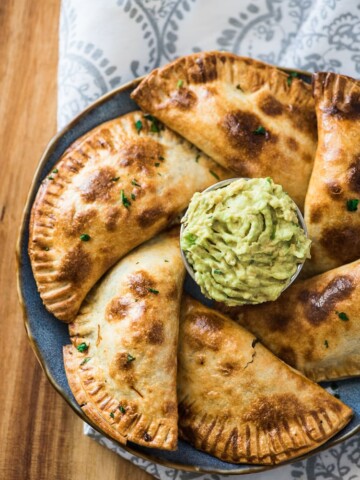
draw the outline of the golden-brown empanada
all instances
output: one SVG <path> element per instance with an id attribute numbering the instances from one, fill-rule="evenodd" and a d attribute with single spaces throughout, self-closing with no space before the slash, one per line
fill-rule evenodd
<path id="1" fill-rule="evenodd" d="M 64 348 L 64 361 L 69 384 L 77 401 L 87 416 L 106 433 L 122 443 L 129 441 L 146 446 L 172 450 L 176 448 L 177 442 L 176 357 L 181 290 L 185 273 L 179 250 L 179 232 L 177 228 L 158 236 L 139 247 L 119 262 L 90 293 L 83 305 L 75 321 L 69 325 L 72 344 Z"/>
<path id="2" fill-rule="evenodd" d="M 133 112 L 101 125 L 84 136 L 67 150 L 51 174 L 44 180 L 33 206 L 30 227 L 29 252 L 38 289 L 46 308 L 59 319 L 68 322 L 74 318 L 86 294 L 105 271 L 128 252 L 167 226 L 187 205 L 194 192 L 205 188 L 223 178 L 232 176 L 186 141 L 151 118 L 145 118 L 141 112 Z"/>
<path id="3" fill-rule="evenodd" d="M 318 124 L 319 140 L 313 171 L 306 198 L 305 207 L 305 218 L 312 244 L 311 254 L 313 258 L 306 265 L 306 274 L 320 273 L 360 258 L 360 204 L 358 208 L 360 197 L 360 82 L 340 74 L 320 72 L 313 76 L 313 85 Z"/>
<path id="4" fill-rule="evenodd" d="M 234 310 L 224 307 L 218 307 L 227 312 L 243 326 L 248 329 L 255 335 L 276 355 L 314 381 L 333 380 L 360 375 L 360 306 L 359 302 L 360 292 L 360 260 L 303 281 L 296 282 L 275 301 L 256 306 L 249 306 Z"/>
<path id="5" fill-rule="evenodd" d="M 132 98 L 146 111 L 154 115 L 225 167 L 233 170 L 239 177 L 271 177 L 285 189 L 302 209 L 315 153 L 317 133 L 314 105 L 310 87 L 301 80 L 267 64 L 248 58 L 238 57 L 230 52 L 203 52 L 180 58 L 166 66 L 155 70 L 144 79 L 132 94 Z"/>
<path id="6" fill-rule="evenodd" d="M 297 457 L 321 445 L 345 426 L 353 415 L 351 409 L 324 390 L 279 360 L 251 334 L 225 316 L 189 298 L 185 298 L 182 307 L 180 325 L 178 371 L 179 435 L 197 448 L 227 461 L 237 463 L 274 464 Z"/>

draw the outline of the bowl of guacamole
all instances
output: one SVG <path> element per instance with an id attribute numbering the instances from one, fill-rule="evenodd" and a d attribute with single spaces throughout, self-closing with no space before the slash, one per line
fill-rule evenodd
<path id="1" fill-rule="evenodd" d="M 195 193 L 182 220 L 180 243 L 183 257 L 187 270 L 200 287 L 203 294 L 207 297 L 230 306 L 261 303 L 276 300 L 284 290 L 294 281 L 306 259 L 310 257 L 310 244 L 302 215 L 299 209 L 283 188 L 268 177 L 249 179 L 244 178 L 227 180 L 216 184 L 201 193 Z"/>

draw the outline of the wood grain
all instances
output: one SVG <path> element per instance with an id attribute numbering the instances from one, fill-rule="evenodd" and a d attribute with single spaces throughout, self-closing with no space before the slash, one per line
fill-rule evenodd
<path id="1" fill-rule="evenodd" d="M 23 324 L 22 314 L 17 300 L 15 269 L 15 244 L 23 207 L 36 165 L 47 143 L 56 130 L 56 86 L 59 11 L 60 0 L 0 0 L 0 7 L 0 172 L 0 314 L 1 323 L 0 338 L 0 403 L 2 410 L 0 417 L 0 478 L 8 480 L 32 479 L 37 480 L 71 479 L 144 480 L 152 478 L 134 466 L 82 434 L 82 422 L 48 383 L 28 343 Z"/>

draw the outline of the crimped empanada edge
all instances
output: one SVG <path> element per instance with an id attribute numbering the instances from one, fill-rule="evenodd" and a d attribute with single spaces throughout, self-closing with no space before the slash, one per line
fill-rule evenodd
<path id="1" fill-rule="evenodd" d="M 247 84 L 252 85 L 251 92 L 255 92 L 265 84 L 267 84 L 271 92 L 283 99 L 287 103 L 296 103 L 298 107 L 313 106 L 313 99 L 311 93 L 311 86 L 300 79 L 294 77 L 288 82 L 289 75 L 276 67 L 248 57 L 241 57 L 229 52 L 209 51 L 211 52 L 202 52 L 182 57 L 162 67 L 156 69 L 146 76 L 131 94 L 132 98 L 145 110 L 155 114 L 158 107 L 162 100 L 178 88 L 173 78 L 177 78 L 187 86 L 210 83 L 216 79 L 227 81 L 229 77 L 235 85 L 243 79 L 236 76 L 234 65 L 246 66 Z"/>
<path id="2" fill-rule="evenodd" d="M 179 423 L 179 438 L 188 442 L 198 449 L 215 456 L 224 461 L 235 463 L 243 463 L 267 465 L 279 464 L 285 461 L 296 458 L 322 445 L 339 431 L 351 420 L 353 413 L 351 409 L 341 402 L 334 398 L 339 408 L 330 408 L 325 411 L 309 412 L 306 418 L 300 415 L 284 422 L 283 427 L 292 443 L 288 441 L 276 430 L 272 429 L 267 431 L 257 428 L 255 433 L 253 427 L 242 423 L 238 425 L 225 415 L 220 419 L 202 412 L 194 415 L 186 423 L 182 419 L 181 411 L 187 408 L 180 400 L 179 407 L 180 414 Z M 309 425 L 313 424 L 312 420 L 316 422 L 317 432 L 309 429 Z M 329 416 L 330 411 L 337 420 L 335 427 Z M 276 444 L 284 446 L 283 451 L 275 452 Z M 296 428 L 297 434 L 290 437 L 289 433 L 292 428 Z M 195 402 L 191 402 L 191 398 L 186 400 L 190 403 L 190 409 L 194 408 Z M 256 442 L 250 440 L 250 435 L 256 433 Z M 256 444 L 257 451 L 251 451 L 251 445 Z M 209 435 L 214 439 L 212 443 L 208 441 Z M 231 428 L 226 429 L 226 423 L 231 424 Z M 300 445 L 301 435 L 304 440 Z M 218 431 L 214 430 L 218 423 Z M 315 434 L 319 438 L 312 438 Z"/>
<path id="3" fill-rule="evenodd" d="M 360 82 L 353 78 L 332 72 L 316 72 L 312 78 L 313 94 L 316 107 L 325 113 L 332 115 L 343 116 L 352 116 L 353 114 L 360 115 Z"/>
<path id="4" fill-rule="evenodd" d="M 120 443 L 125 444 L 130 441 L 142 446 L 170 450 L 177 450 L 177 427 L 163 417 L 161 420 L 150 418 L 140 412 L 130 415 L 126 410 L 124 414 L 119 407 L 119 401 L 106 391 L 106 385 L 101 379 L 98 369 L 85 353 L 79 353 L 73 345 L 68 345 L 63 348 L 65 370 L 69 385 L 76 400 L 84 412 L 95 425 Z M 147 433 L 149 431 L 156 433 L 151 435 Z"/>

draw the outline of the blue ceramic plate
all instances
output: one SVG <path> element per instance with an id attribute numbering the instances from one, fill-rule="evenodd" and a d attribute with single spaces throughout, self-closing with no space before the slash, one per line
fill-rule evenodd
<path id="1" fill-rule="evenodd" d="M 100 98 L 79 115 L 50 142 L 40 162 L 31 187 L 24 213 L 17 246 L 18 268 L 18 286 L 19 296 L 23 309 L 25 324 L 31 345 L 50 382 L 80 417 L 94 428 L 106 436 L 100 429 L 89 421 L 77 404 L 68 385 L 63 364 L 62 347 L 70 343 L 67 325 L 59 321 L 44 308 L 36 287 L 27 250 L 29 232 L 28 228 L 31 208 L 41 182 L 48 175 L 63 153 L 74 141 L 99 124 L 137 109 L 136 104 L 130 99 L 130 94 L 140 81 L 138 79 Z M 135 455 L 166 466 L 185 470 L 208 473 L 235 474 L 255 473 L 268 468 L 243 464 L 237 465 L 224 462 L 193 448 L 180 440 L 178 450 L 174 452 L 168 452 L 141 447 L 130 443 L 124 448 Z M 339 382 L 335 385 L 324 384 L 332 393 L 339 392 L 342 400 L 354 410 L 355 414 L 350 424 L 338 435 L 320 449 L 324 449 L 349 437 L 360 430 L 360 379 L 352 379 Z M 185 283 L 185 290 L 203 302 L 207 303 L 189 276 Z M 309 81 L 310 75 L 303 73 L 304 79 Z"/>

